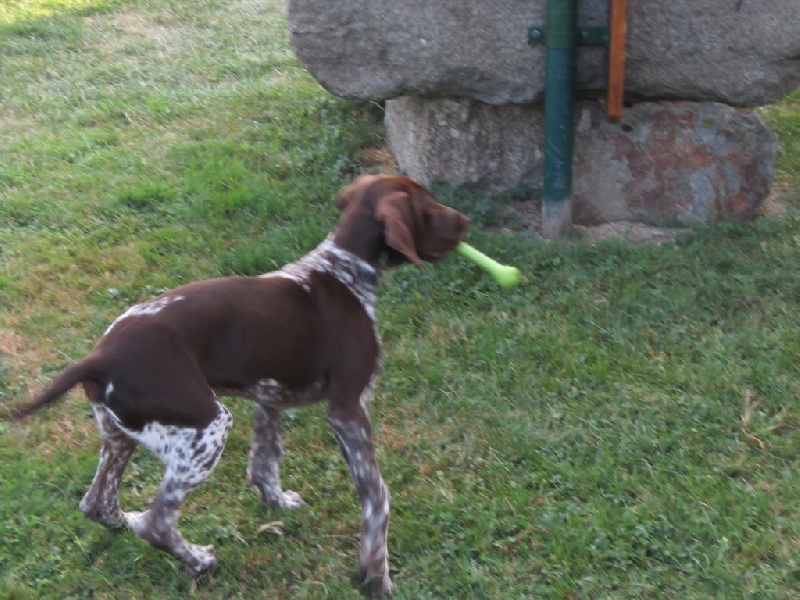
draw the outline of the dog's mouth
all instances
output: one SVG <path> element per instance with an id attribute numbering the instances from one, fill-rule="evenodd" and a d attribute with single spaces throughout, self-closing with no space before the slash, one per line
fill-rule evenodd
<path id="1" fill-rule="evenodd" d="M 455 209 L 442 206 L 441 209 L 431 214 L 427 229 L 423 241 L 419 244 L 418 253 L 423 260 L 431 262 L 439 260 L 454 249 L 463 238 L 469 223 L 469 218 Z"/>

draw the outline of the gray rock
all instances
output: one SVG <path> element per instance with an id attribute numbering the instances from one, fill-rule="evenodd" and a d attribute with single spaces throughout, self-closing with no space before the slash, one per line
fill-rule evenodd
<path id="1" fill-rule="evenodd" d="M 800 85 L 800 2 L 795 0 L 645 0 L 629 3 L 629 27 L 626 87 L 632 95 L 652 99 L 673 99 L 722 102 L 736 106 L 760 106 L 782 98 Z"/>
<path id="2" fill-rule="evenodd" d="M 613 221 L 637 220 L 656 225 L 707 222 L 754 216 L 770 191 L 778 139 L 758 114 L 716 103 L 641 103 L 625 111 L 621 123 L 608 123 L 598 102 L 581 101 L 576 112 L 576 135 L 573 171 L 573 222 L 584 226 Z M 386 102 L 386 122 L 388 142 L 401 170 L 426 184 L 439 179 L 456 186 L 494 193 L 523 186 L 537 188 L 541 187 L 543 123 L 543 110 L 536 105 L 495 106 L 468 99 L 435 99 L 401 98 Z"/>
<path id="3" fill-rule="evenodd" d="M 387 101 L 384 120 L 390 149 L 401 169 L 412 178 L 428 183 L 435 179 L 445 181 L 454 186 L 470 188 L 491 193 L 498 193 L 521 185 L 538 187 L 542 176 L 543 147 L 542 108 L 536 105 L 492 105 L 466 98 L 431 98 L 403 97 Z"/>
<path id="4" fill-rule="evenodd" d="M 290 34 L 295 51 L 315 78 L 330 91 L 344 97 L 379 100 L 403 96 L 464 96 L 495 104 L 540 102 L 544 85 L 544 47 L 527 45 L 527 28 L 544 25 L 545 0 L 336 0 L 289 0 Z M 800 0 L 641 0 L 629 3 L 628 67 L 626 85 L 630 97 L 646 99 L 681 99 L 718 101 L 739 106 L 759 105 L 781 98 L 800 84 Z M 605 78 L 605 50 L 601 48 L 580 48 L 578 66 L 578 86 L 586 91 L 602 89 Z M 607 13 L 607 0 L 581 0 L 580 26 L 605 26 Z"/>

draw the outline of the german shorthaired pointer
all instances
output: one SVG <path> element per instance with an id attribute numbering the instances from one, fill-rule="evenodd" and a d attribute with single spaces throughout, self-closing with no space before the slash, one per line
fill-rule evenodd
<path id="1" fill-rule="evenodd" d="M 352 475 L 362 507 L 360 568 L 368 593 L 391 595 L 386 543 L 389 514 L 389 493 L 378 470 L 367 411 L 382 359 L 375 314 L 376 288 L 379 277 L 387 267 L 438 260 L 459 243 L 469 221 L 463 214 L 435 202 L 430 191 L 404 176 L 362 176 L 339 194 L 336 205 L 344 212 L 335 231 L 310 254 L 280 270 L 257 277 L 228 277 L 187 284 L 131 308 L 113 322 L 88 357 L 65 369 L 40 396 L 14 413 L 20 419 L 51 403 L 80 382 L 92 406 L 102 437 L 99 467 L 79 507 L 85 516 L 110 528 L 128 527 L 148 543 L 177 557 L 191 574 L 199 574 L 217 564 L 214 548 L 187 543 L 176 527 L 184 497 L 208 477 L 218 461 L 233 421 L 230 412 L 217 400 L 218 395 L 245 397 L 255 401 L 255 423 L 247 473 L 249 482 L 260 491 L 266 505 L 295 509 L 304 503 L 297 493 L 280 489 L 279 468 L 282 456 L 281 410 L 329 399 L 328 418 Z M 123 512 L 118 505 L 118 489 L 123 470 L 138 442 L 157 454 L 167 467 L 158 495 L 145 512 Z"/>

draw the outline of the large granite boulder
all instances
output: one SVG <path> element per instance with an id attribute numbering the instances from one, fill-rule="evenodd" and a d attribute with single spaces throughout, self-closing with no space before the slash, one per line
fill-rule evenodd
<path id="1" fill-rule="evenodd" d="M 612 124 L 605 119 L 601 105 L 594 101 L 583 101 L 577 107 L 573 183 L 573 222 L 582 226 L 621 220 L 636 220 L 655 225 L 684 224 L 753 217 L 770 190 L 777 144 L 776 136 L 758 114 L 716 103 L 671 102 L 661 103 L 640 103 L 626 110 L 620 123 Z M 392 151 L 402 171 L 426 183 L 439 179 L 458 186 L 494 193 L 523 186 L 540 187 L 542 170 L 543 108 L 537 105 L 492 106 L 470 99 L 424 99 L 408 97 L 387 101 L 386 124 Z"/>
<path id="2" fill-rule="evenodd" d="M 289 0 L 290 37 L 297 54 L 317 80 L 330 91 L 344 97 L 379 100 L 402 96 L 465 96 L 493 104 L 540 102 L 544 87 L 544 48 L 527 44 L 528 27 L 545 25 L 545 0 L 336 0 Z M 755 106 L 777 100 L 800 85 L 800 0 L 638 0 L 629 4 L 626 90 L 631 98 L 715 101 L 737 106 Z M 605 77 L 604 48 L 579 49 L 578 86 L 585 90 L 602 89 Z M 580 26 L 606 26 L 607 0 L 580 0 Z"/>

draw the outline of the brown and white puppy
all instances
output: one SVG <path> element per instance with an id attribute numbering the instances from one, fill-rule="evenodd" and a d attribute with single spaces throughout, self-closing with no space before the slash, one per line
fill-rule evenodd
<path id="1" fill-rule="evenodd" d="M 190 544 L 175 527 L 186 495 L 208 477 L 218 461 L 233 421 L 230 413 L 217 396 L 241 396 L 255 401 L 255 422 L 247 476 L 269 506 L 295 508 L 304 504 L 296 493 L 280 488 L 279 469 L 282 455 L 281 410 L 329 399 L 329 421 L 352 474 L 362 507 L 360 567 L 368 593 L 392 594 L 386 547 L 390 498 L 376 461 L 367 411 L 380 366 L 381 350 L 375 315 L 376 285 L 385 268 L 440 259 L 458 244 L 469 222 L 463 214 L 435 202 L 431 192 L 407 177 L 363 175 L 341 192 L 336 205 L 344 212 L 334 232 L 311 253 L 278 271 L 255 277 L 228 277 L 187 284 L 130 308 L 112 323 L 90 354 L 61 373 L 35 400 L 14 412 L 20 419 L 53 402 L 77 384 L 82 384 L 95 415 L 103 439 L 98 470 L 79 508 L 86 516 L 110 528 L 129 527 L 145 541 L 176 556 L 195 576 L 216 564 L 214 547 Z M 145 512 L 123 512 L 118 505 L 118 490 L 123 470 L 138 442 L 157 454 L 167 467 L 158 495 Z"/>

